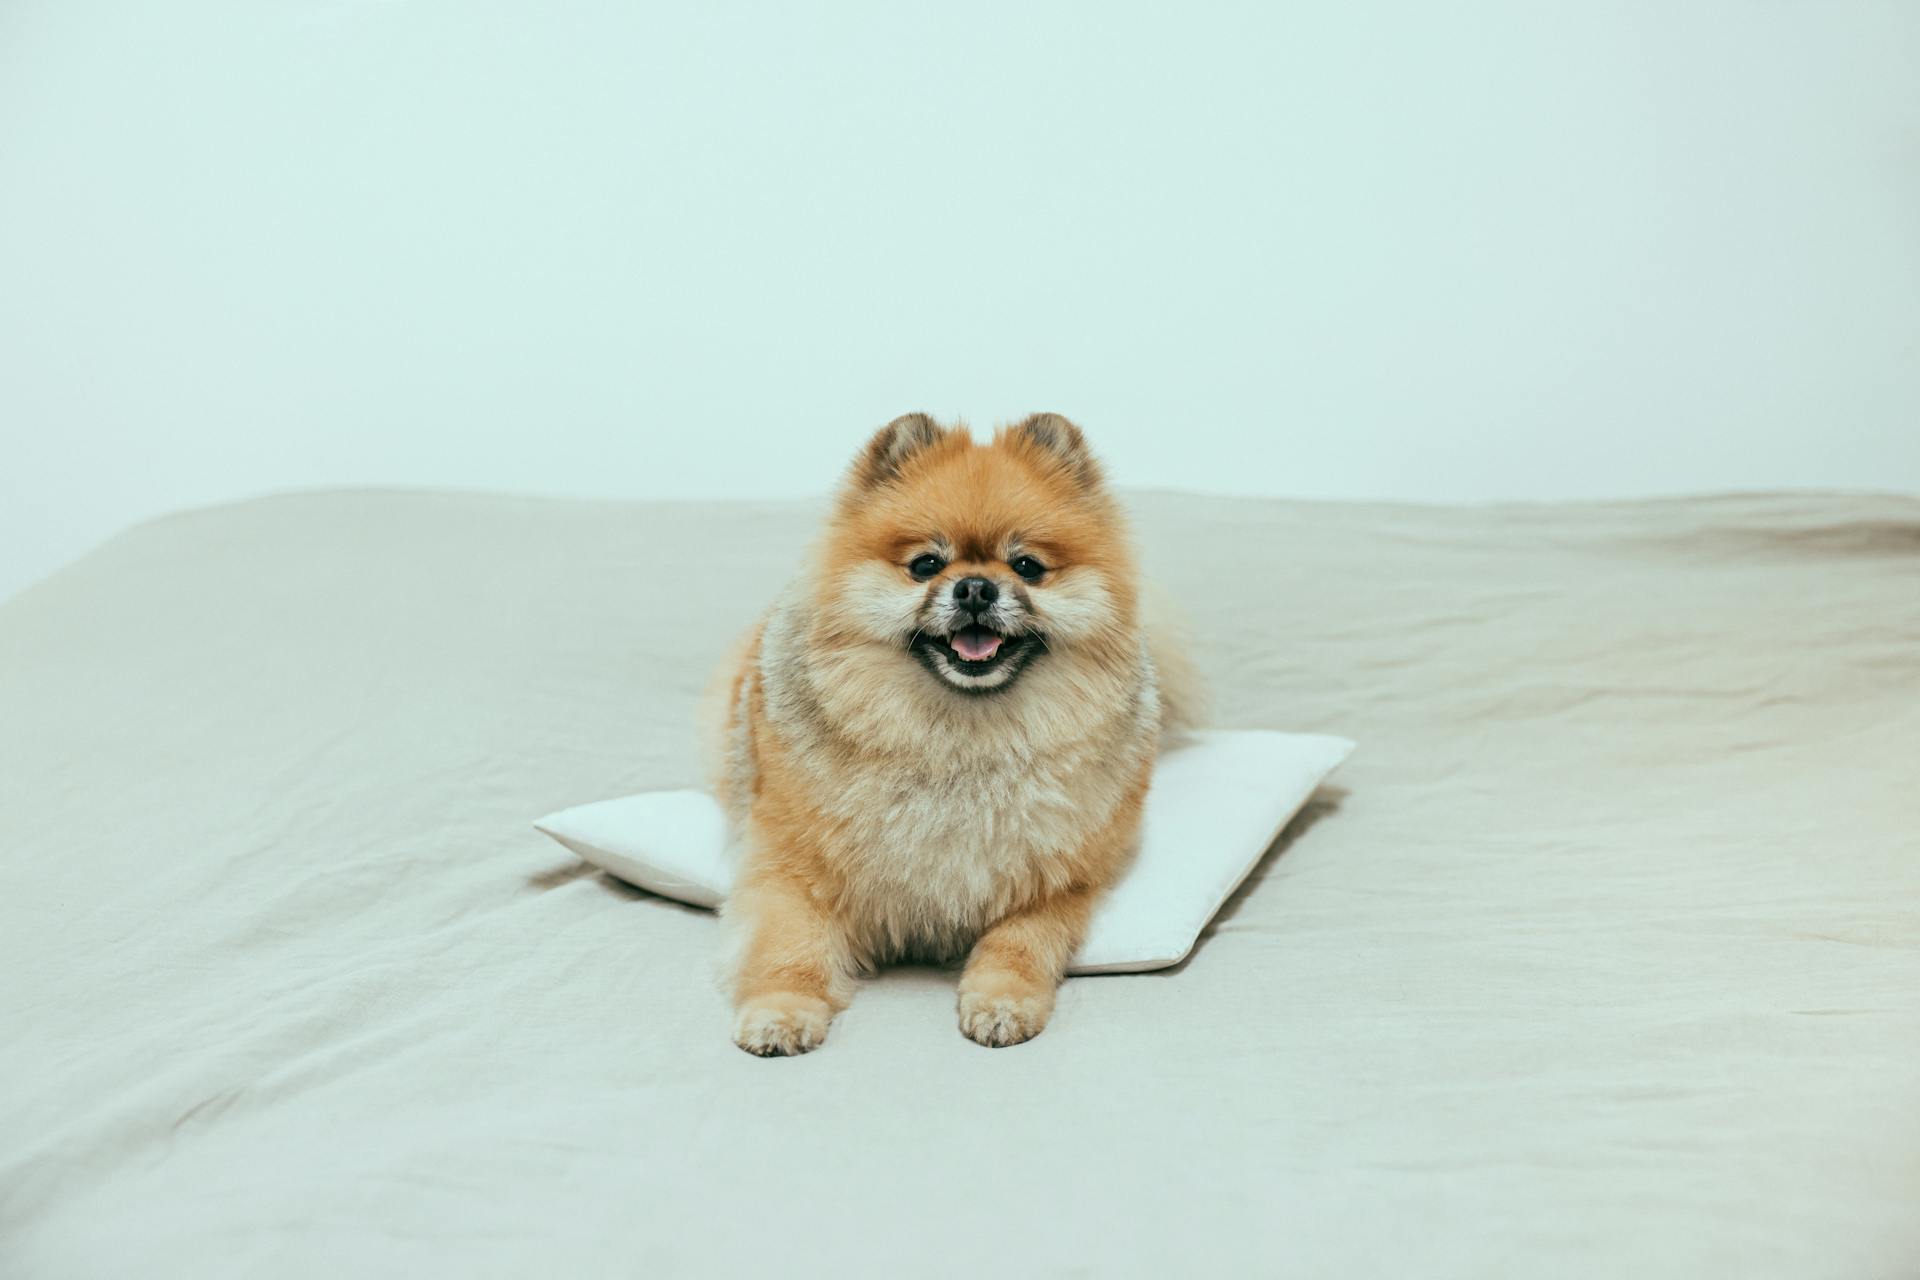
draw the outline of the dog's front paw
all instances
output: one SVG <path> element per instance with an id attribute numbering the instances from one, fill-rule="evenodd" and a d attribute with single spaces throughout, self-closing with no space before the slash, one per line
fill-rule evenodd
<path id="1" fill-rule="evenodd" d="M 1053 992 L 1025 993 L 1006 990 L 963 990 L 959 999 L 959 1026 L 964 1035 L 979 1044 L 990 1047 L 1004 1047 L 1019 1044 L 1036 1036 L 1045 1028 L 1053 1006 Z"/>
<path id="2" fill-rule="evenodd" d="M 826 1001 L 816 997 L 792 993 L 774 993 L 755 997 L 738 1006 L 733 1039 L 742 1050 L 761 1057 L 792 1056 L 807 1053 L 824 1042 L 833 1014 Z"/>

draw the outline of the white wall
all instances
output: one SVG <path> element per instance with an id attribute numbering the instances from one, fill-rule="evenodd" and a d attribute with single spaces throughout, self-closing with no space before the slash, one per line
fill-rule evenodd
<path id="1" fill-rule="evenodd" d="M 1805 3 L 1156 5 L 759 5 L 175 0 L 165 5 L 16 0 L 0 7 L 0 595 L 146 514 L 285 487 L 381 483 L 644 496 L 787 493 L 823 488 L 867 429 L 909 407 L 988 422 L 1047 406 L 1084 421 L 1123 482 L 1323 497 L 1481 500 L 1798 486 L 1920 489 L 1920 3 Z"/>

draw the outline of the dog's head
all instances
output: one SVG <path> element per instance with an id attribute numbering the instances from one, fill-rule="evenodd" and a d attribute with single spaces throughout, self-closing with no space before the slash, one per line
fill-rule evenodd
<path id="1" fill-rule="evenodd" d="M 1048 684 L 1084 685 L 1090 695 L 1098 673 L 1137 661 L 1136 574 L 1123 520 L 1079 429 L 1060 415 L 1040 414 L 998 431 L 986 445 L 917 413 L 897 419 L 880 430 L 856 459 L 829 526 L 814 614 L 817 638 L 866 663 L 910 664 L 936 689 L 960 698 L 1002 698 L 1029 681 L 1029 671 L 1054 670 Z"/>

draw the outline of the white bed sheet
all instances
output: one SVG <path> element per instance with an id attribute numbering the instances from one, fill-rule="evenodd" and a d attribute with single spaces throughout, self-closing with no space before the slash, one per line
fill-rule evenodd
<path id="1" fill-rule="evenodd" d="M 1149 563 L 1195 615 L 1225 726 L 1333 732 L 1368 744 L 1288 831 L 1183 966 L 1160 974 L 1072 980 L 1046 1035 L 1018 1050 L 983 1051 L 954 1030 L 950 973 L 902 969 L 865 988 L 819 1054 L 761 1062 L 729 1044 L 707 917 L 589 873 L 526 821 L 583 797 L 698 784 L 691 712 L 712 660 L 766 598 L 813 516 L 806 506 L 623 505 L 381 492 L 281 497 L 147 524 L 0 608 L 0 1266 L 7 1277 L 340 1275 L 1101 1274 L 1903 1276 L 1920 1268 L 1920 501 L 1893 497 L 1749 497 L 1594 506 L 1443 510 L 1143 496 L 1135 501 Z"/>

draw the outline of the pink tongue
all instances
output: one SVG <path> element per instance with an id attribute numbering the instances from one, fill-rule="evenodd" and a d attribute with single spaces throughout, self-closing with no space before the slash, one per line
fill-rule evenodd
<path id="1" fill-rule="evenodd" d="M 968 630 L 955 634 L 952 638 L 952 647 L 966 661 L 983 661 L 993 657 L 1001 645 L 1002 637 L 983 630 Z"/>

